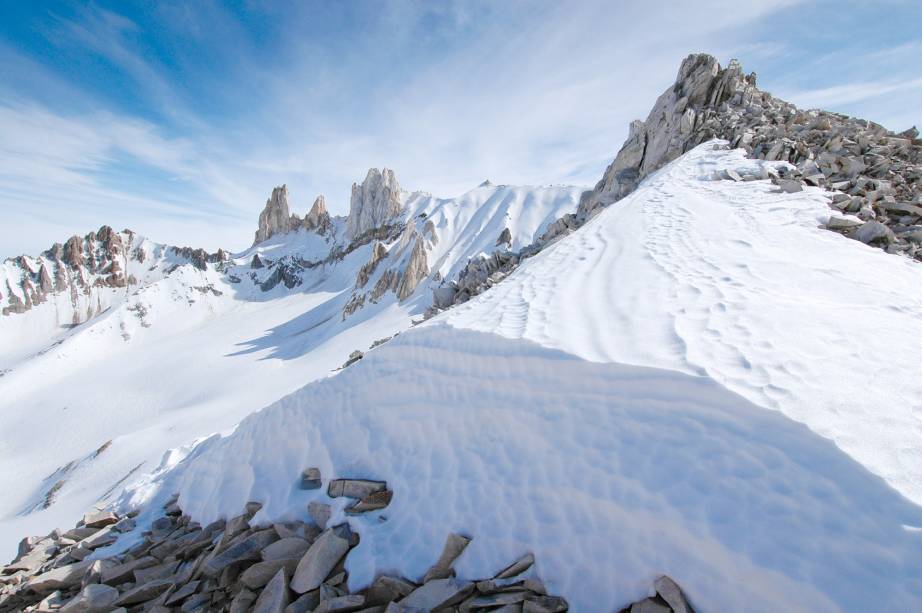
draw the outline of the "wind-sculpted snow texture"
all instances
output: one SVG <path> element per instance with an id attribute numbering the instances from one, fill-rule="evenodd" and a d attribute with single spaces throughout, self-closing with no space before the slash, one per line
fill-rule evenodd
<path id="1" fill-rule="evenodd" d="M 316 465 L 332 478 L 348 474 L 387 481 L 395 496 L 384 515 L 352 520 L 363 540 L 349 559 L 350 585 L 361 587 L 385 569 L 410 577 L 421 577 L 439 551 L 445 529 L 475 537 L 456 567 L 461 579 L 495 573 L 511 558 L 534 551 L 540 576 L 577 611 L 615 610 L 646 595 L 653 578 L 664 572 L 680 582 L 699 611 L 854 611 L 914 609 L 922 605 L 922 536 L 903 525 L 922 526 L 922 512 L 828 441 L 777 412 L 760 409 L 708 379 L 664 370 L 595 363 L 538 345 L 435 323 L 404 334 L 333 379 L 314 384 L 245 420 L 231 437 L 210 440 L 164 480 L 162 492 L 179 491 L 181 506 L 202 522 L 233 514 L 244 500 L 261 500 L 266 504 L 254 521 L 301 517 L 310 499 L 327 500 L 322 491 L 307 492 L 298 488 L 302 467 Z M 338 502 L 332 522 L 346 518 Z"/>
<path id="2" fill-rule="evenodd" d="M 496 238 L 508 228 L 514 249 L 530 243 L 558 216 L 575 211 L 582 188 L 484 186 L 452 199 L 402 192 L 403 208 L 395 236 L 385 231 L 380 239 L 349 242 L 344 218 L 330 218 L 320 197 L 299 224 L 267 226 L 268 218 L 292 219 L 285 188 L 277 188 L 260 218 L 260 231 L 271 236 L 243 253 L 211 255 L 159 245 L 130 232 L 116 234 L 107 229 L 73 242 L 79 249 L 64 248 L 56 264 L 55 248 L 38 258 L 23 257 L 0 264 L 0 284 L 40 287 L 41 270 L 47 270 L 53 284 L 59 270 L 70 285 L 47 291 L 25 311 L 0 316 L 0 524 L 0 557 L 10 558 L 23 534 L 42 534 L 68 524 L 94 504 L 110 502 L 127 483 L 152 470 L 166 450 L 191 444 L 195 439 L 233 428 L 242 418 L 310 382 L 334 373 L 356 349 L 362 351 L 421 320 L 441 279 L 457 273 L 471 258 L 497 249 Z M 357 290 L 357 280 L 375 251 L 382 259 Z M 344 311 L 356 293 L 370 298 L 346 318 Z M 383 275 L 395 280 L 393 289 L 371 297 Z M 413 282 L 396 283 L 411 270 Z"/>
<path id="3" fill-rule="evenodd" d="M 578 611 L 612 610 L 643 597 L 658 574 L 674 576 L 698 611 L 827 611 L 914 610 L 922 607 L 922 509 L 901 494 L 919 499 L 919 462 L 908 452 L 919 435 L 913 404 L 922 392 L 899 366 L 913 363 L 922 322 L 919 267 L 818 227 L 829 213 L 823 190 L 783 194 L 768 181 L 713 181 L 715 170 L 757 172 L 762 164 L 714 142 L 704 144 L 648 179 L 636 192 L 522 265 L 504 283 L 382 346 L 334 378 L 315 383 L 246 419 L 230 437 L 207 440 L 178 466 L 145 481 L 121 501 L 126 507 L 179 490 L 181 506 L 202 523 L 235 513 L 247 500 L 262 500 L 261 520 L 298 516 L 315 495 L 298 489 L 300 470 L 317 465 L 325 475 L 386 479 L 395 496 L 383 522 L 375 517 L 358 520 L 363 542 L 349 561 L 350 581 L 366 583 L 384 568 L 415 577 L 425 572 L 447 529 L 476 537 L 457 566 L 460 577 L 482 576 L 528 550 L 536 554 L 541 576 Z"/>
<path id="4" fill-rule="evenodd" d="M 713 172 L 728 169 L 757 172 L 766 162 L 746 159 L 742 150 L 715 150 L 715 143 L 706 143 L 651 177 L 635 193 L 602 212 L 599 219 L 543 252 L 539 261 L 523 268 L 471 305 L 463 305 L 445 314 L 450 325 L 527 339 L 592 360 L 650 366 L 709 376 L 760 406 L 778 410 L 827 437 L 915 502 L 922 503 L 922 423 L 919 419 L 922 379 L 908 374 L 922 362 L 922 268 L 910 260 L 893 257 L 817 227 L 829 219 L 828 193 L 814 187 L 795 194 L 782 193 L 768 181 L 710 181 Z"/>

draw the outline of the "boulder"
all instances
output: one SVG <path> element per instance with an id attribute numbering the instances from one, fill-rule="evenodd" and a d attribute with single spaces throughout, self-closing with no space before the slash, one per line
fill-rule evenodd
<path id="1" fill-rule="evenodd" d="M 284 569 L 280 569 L 269 582 L 260 594 L 253 607 L 252 613 L 283 613 L 290 602 L 289 592 L 287 578 Z"/>
<path id="2" fill-rule="evenodd" d="M 667 603 L 674 613 L 693 613 L 693 610 L 687 601 L 680 587 L 669 577 L 664 575 L 658 578 L 654 583 L 654 587 L 658 595 Z"/>
<path id="3" fill-rule="evenodd" d="M 794 193 L 798 192 L 803 191 L 803 185 L 800 180 L 790 179 L 780 179 L 778 182 L 778 186 L 782 192 L 787 193 Z"/>
<path id="4" fill-rule="evenodd" d="M 439 558 L 436 562 L 427 572 L 424 577 L 423 582 L 426 583 L 435 579 L 443 579 L 452 576 L 452 565 L 456 559 L 460 556 L 471 541 L 469 537 L 454 533 L 452 533 L 447 538 Z"/>
<path id="5" fill-rule="evenodd" d="M 166 579 L 158 579 L 133 588 L 124 593 L 120 597 L 115 603 L 116 606 L 125 606 L 149 601 L 164 593 L 173 586 L 173 581 Z"/>
<path id="6" fill-rule="evenodd" d="M 301 477 L 301 489 L 308 490 L 319 489 L 322 484 L 321 474 L 319 468 L 313 467 L 303 470 Z"/>
<path id="7" fill-rule="evenodd" d="M 83 588 L 81 592 L 60 608 L 61 613 L 106 613 L 114 608 L 114 605 L 119 596 L 119 592 L 116 588 L 102 584 L 90 584 Z"/>
<path id="8" fill-rule="evenodd" d="M 517 560 L 497 574 L 493 579 L 508 579 L 519 575 L 529 569 L 535 562 L 534 554 L 528 553 Z"/>
<path id="9" fill-rule="evenodd" d="M 331 517 L 332 512 L 330 505 L 312 500 L 308 505 L 308 514 L 320 530 L 324 530 Z"/>
<path id="10" fill-rule="evenodd" d="M 289 558 L 301 558 L 311 544 L 305 539 L 298 537 L 287 537 L 279 540 L 271 544 L 262 550 L 261 556 L 264 561 L 268 561 Z"/>
<path id="11" fill-rule="evenodd" d="M 451 606 L 464 600 L 474 589 L 474 583 L 467 581 L 461 581 L 454 578 L 447 578 L 433 580 L 421 586 L 400 601 L 401 605 L 405 607 L 414 607 L 427 610 Z"/>
<path id="12" fill-rule="evenodd" d="M 335 479 L 329 482 L 328 491 L 328 495 L 332 498 L 345 496 L 350 498 L 361 499 L 365 498 L 371 494 L 386 490 L 386 481 L 381 481 L 350 479 Z"/>
<path id="13" fill-rule="evenodd" d="M 347 524 L 342 524 L 324 531 L 310 547 L 299 562 L 291 582 L 291 589 L 300 594 L 316 589 L 320 586 L 337 564 L 347 553 L 351 545 L 353 535 Z"/>
<path id="14" fill-rule="evenodd" d="M 119 521 L 119 517 L 114 513 L 106 511 L 96 511 L 84 515 L 83 522 L 87 528 L 102 528 L 111 524 L 115 524 Z"/>
<path id="15" fill-rule="evenodd" d="M 382 490 L 384 491 L 375 492 L 365 497 L 356 503 L 346 508 L 345 511 L 347 515 L 356 515 L 382 509 L 388 506 L 391 501 L 393 496 L 393 492 L 389 490 Z"/>
<path id="16" fill-rule="evenodd" d="M 827 222 L 826 227 L 832 230 L 846 230 L 861 226 L 864 222 L 858 219 L 843 217 L 837 217 L 831 216 Z"/>
<path id="17" fill-rule="evenodd" d="M 82 561 L 77 563 L 59 567 L 40 574 L 31 578 L 26 582 L 25 586 L 30 589 L 36 592 L 42 592 L 71 587 L 80 584 L 84 574 L 93 562 L 87 561 Z"/>
<path id="18" fill-rule="evenodd" d="M 240 575 L 238 579 L 242 584 L 251 589 L 258 589 L 265 585 L 277 574 L 279 570 L 286 570 L 286 576 L 292 576 L 297 568 L 301 558 L 300 557 L 280 558 L 256 563 L 250 566 Z"/>
<path id="19" fill-rule="evenodd" d="M 878 241 L 892 242 L 893 238 L 893 234 L 887 226 L 877 221 L 868 221 L 858 228 L 854 236 L 858 240 L 866 244 Z"/>
<path id="20" fill-rule="evenodd" d="M 270 544 L 278 540 L 278 536 L 273 528 L 256 532 L 248 536 L 241 541 L 230 546 L 225 550 L 218 554 L 206 563 L 204 569 L 205 574 L 212 577 L 216 576 L 229 565 L 248 560 L 259 560 L 262 550 Z"/>

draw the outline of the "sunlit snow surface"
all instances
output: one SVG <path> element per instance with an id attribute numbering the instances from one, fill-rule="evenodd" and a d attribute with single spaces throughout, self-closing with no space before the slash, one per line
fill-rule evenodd
<path id="1" fill-rule="evenodd" d="M 231 437 L 208 439 L 175 467 L 149 478 L 122 499 L 123 504 L 160 500 L 178 490 L 182 506 L 201 522 L 238 513 L 248 499 L 266 503 L 256 520 L 305 517 L 307 501 L 326 496 L 297 489 L 299 473 L 318 465 L 325 476 L 385 478 L 396 494 L 388 510 L 356 521 L 363 540 L 348 562 L 354 588 L 383 570 L 417 577 L 435 560 L 448 531 L 460 531 L 475 538 L 457 565 L 460 577 L 488 576 L 527 550 L 537 554 L 539 575 L 579 611 L 614 610 L 646 594 L 658 573 L 673 575 L 701 611 L 861 611 L 922 610 L 922 509 L 908 499 L 922 501 L 919 362 L 922 333 L 922 267 L 816 227 L 830 215 L 821 190 L 782 195 L 768 182 L 711 181 L 713 170 L 758 165 L 709 142 L 647 180 L 634 195 L 606 210 L 581 230 L 528 261 L 506 281 L 478 298 L 394 339 L 335 377 L 311 384 L 243 421 Z"/>
<path id="2" fill-rule="evenodd" d="M 154 469 L 167 449 L 190 445 L 197 438 L 231 430 L 242 418 L 315 380 L 332 375 L 354 350 L 367 350 L 373 342 L 410 328 L 412 320 L 421 320 L 438 280 L 423 281 L 412 296 L 399 304 L 391 292 L 344 319 L 342 313 L 355 288 L 357 272 L 370 259 L 372 244 L 366 244 L 339 259 L 305 269 L 301 285 L 288 289 L 281 283 L 265 293 L 250 276 L 266 279 L 269 269 L 251 270 L 250 264 L 256 252 L 267 262 L 288 256 L 309 262 L 322 262 L 335 244 L 342 250 L 344 219 L 335 218 L 333 232 L 322 236 L 304 231 L 276 236 L 231 258 L 223 274 L 213 264 L 204 272 L 186 264 L 165 275 L 163 271 L 182 262 L 169 249 L 135 237 L 150 252 L 143 263 L 132 259 L 128 270 L 141 284 L 105 292 L 100 315 L 76 327 L 61 327 L 62 314 L 71 322 L 70 295 L 58 295 L 23 314 L 0 317 L 0 562 L 11 560 L 21 537 L 71 526 L 93 505 L 110 503 L 125 485 Z M 463 267 L 470 257 L 492 252 L 503 229 L 509 227 L 515 249 L 532 242 L 554 219 L 575 210 L 582 188 L 570 186 L 499 186 L 481 186 L 455 198 L 438 198 L 422 193 L 404 194 L 405 219 L 421 232 L 432 221 L 430 268 L 447 276 Z M 364 289 L 371 290 L 379 275 L 399 257 L 394 253 L 380 264 Z M 54 499 L 48 508 L 42 508 L 50 491 Z"/>

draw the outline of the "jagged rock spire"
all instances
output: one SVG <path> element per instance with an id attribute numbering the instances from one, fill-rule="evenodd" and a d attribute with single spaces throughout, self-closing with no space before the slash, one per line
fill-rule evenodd
<path id="1" fill-rule="evenodd" d="M 642 178 L 678 157 L 707 138 L 714 136 L 701 128 L 705 120 L 716 113 L 721 104 L 734 95 L 744 97 L 755 92 L 756 74 L 743 75 L 740 64 L 734 59 L 723 70 L 715 58 L 707 54 L 691 54 L 684 59 L 679 69 L 675 83 L 660 96 L 645 121 L 637 120 L 631 123 L 628 138 L 594 190 L 586 194 L 580 206 L 580 216 L 586 216 L 594 210 L 617 200 L 632 192 Z"/>
<path id="2" fill-rule="evenodd" d="M 259 217 L 259 225 L 254 238 L 254 245 L 262 242 L 274 235 L 288 232 L 301 222 L 290 214 L 287 184 L 273 189 L 272 193 Z"/>
<path id="3" fill-rule="evenodd" d="M 401 209 L 400 194 L 400 187 L 392 170 L 387 169 L 379 170 L 373 167 L 368 172 L 362 184 L 353 184 L 350 205 L 350 210 L 347 222 L 347 238 L 353 239 L 370 230 L 386 224 L 399 214 Z"/>
<path id="4" fill-rule="evenodd" d="M 323 195 L 318 195 L 308 213 L 304 218 L 303 222 L 303 227 L 307 230 L 322 233 L 326 232 L 331 226 L 331 219 L 325 205 L 325 199 Z"/>

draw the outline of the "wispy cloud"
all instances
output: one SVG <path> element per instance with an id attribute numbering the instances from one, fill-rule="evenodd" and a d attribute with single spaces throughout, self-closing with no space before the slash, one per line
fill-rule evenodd
<path id="1" fill-rule="evenodd" d="M 226 6 L 219 3 L 158 3 L 143 11 L 93 6 L 36 14 L 17 36 L 0 36 L 0 215 L 17 229 L 0 243 L 0 256 L 43 248 L 66 230 L 84 232 L 103 223 L 128 226 L 166 241 L 232 249 L 247 245 L 258 211 L 274 184 L 289 183 L 295 207 L 303 212 L 317 193 L 324 193 L 335 212 L 346 212 L 350 185 L 371 166 L 392 166 L 403 186 L 452 196 L 486 179 L 509 183 L 568 183 L 592 185 L 621 144 L 630 120 L 645 116 L 656 97 L 672 82 L 680 60 L 690 52 L 709 51 L 724 60 L 736 56 L 803 105 L 860 104 L 881 86 L 894 88 L 872 100 L 882 110 L 885 99 L 914 94 L 915 80 L 875 74 L 869 85 L 777 78 L 805 74 L 821 55 L 844 56 L 833 44 L 805 50 L 790 16 L 821 9 L 791 1 L 741 3 L 729 0 L 705 0 L 696 4 L 633 0 L 625 2 L 418 2 L 409 0 L 373 4 L 292 2 Z M 890 66 L 919 42 L 896 41 L 890 54 L 879 48 L 878 64 Z"/>
<path id="2" fill-rule="evenodd" d="M 848 105 L 853 103 L 900 93 L 922 90 L 922 77 L 905 81 L 888 80 L 876 81 L 864 81 L 810 90 L 788 92 L 783 95 L 800 106 L 808 108 L 816 108 Z"/>

